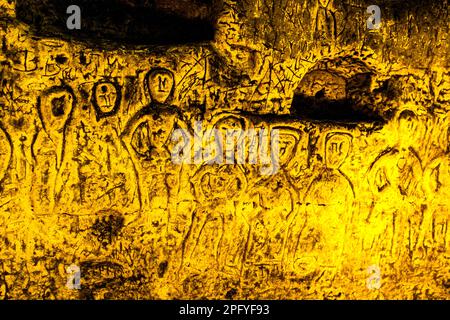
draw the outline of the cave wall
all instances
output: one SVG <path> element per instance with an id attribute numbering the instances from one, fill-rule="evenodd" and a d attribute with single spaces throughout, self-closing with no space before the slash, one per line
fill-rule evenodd
<path id="1" fill-rule="evenodd" d="M 1 0 L 0 122 L 0 297 L 35 299 L 156 299 L 181 298 L 262 299 L 348 298 L 365 299 L 424 299 L 449 297 L 449 213 L 448 209 L 449 159 L 449 1 L 379 1 L 382 25 L 377 31 L 366 28 L 368 1 L 309 0 L 181 1 L 116 1 L 103 11 L 81 11 L 87 29 L 66 30 L 62 1 Z M 207 130 L 279 131 L 279 168 L 261 163 L 213 163 L 205 149 L 211 141 Z M 199 146 L 204 155 L 197 161 L 177 163 L 171 154 L 177 142 L 172 135 L 180 131 L 207 138 Z M 71 264 L 81 268 L 81 289 L 67 288 Z M 137 11 L 162 14 L 170 20 L 150 21 L 132 19 Z M 198 151 L 193 144 L 188 150 L 193 160 Z M 180 29 L 194 34 L 180 36 Z"/>

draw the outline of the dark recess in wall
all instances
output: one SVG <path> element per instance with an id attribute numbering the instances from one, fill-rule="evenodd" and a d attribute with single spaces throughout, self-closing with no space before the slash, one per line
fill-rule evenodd
<path id="1" fill-rule="evenodd" d="M 329 122 L 349 122 L 353 123 L 362 122 L 377 122 L 381 123 L 385 122 L 385 119 L 372 110 L 360 106 L 356 106 L 356 103 L 350 99 L 332 100 L 324 99 L 319 91 L 318 96 L 312 97 L 300 94 L 295 94 L 292 105 L 292 113 L 300 119 L 324 121 Z"/>

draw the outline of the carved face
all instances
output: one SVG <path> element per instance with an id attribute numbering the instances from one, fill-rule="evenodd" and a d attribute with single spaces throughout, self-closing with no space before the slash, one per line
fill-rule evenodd
<path id="1" fill-rule="evenodd" d="M 404 110 L 398 115 L 397 122 L 398 137 L 400 145 L 403 147 L 413 146 L 421 136 L 422 133 L 421 130 L 422 127 L 416 115 L 413 111 L 409 110 Z"/>
<path id="2" fill-rule="evenodd" d="M 235 152 L 234 156 L 236 160 L 239 156 L 237 153 L 239 148 L 238 147 L 241 142 L 244 135 L 245 124 L 243 120 L 233 116 L 229 116 L 219 120 L 214 126 L 215 129 L 219 131 L 217 133 L 219 136 L 219 141 L 216 141 L 216 135 L 211 135 L 210 140 L 211 143 L 218 143 L 226 150 L 222 150 L 226 156 L 231 156 L 231 152 Z"/>
<path id="3" fill-rule="evenodd" d="M 221 195 L 225 192 L 226 182 L 225 178 L 223 177 L 218 176 L 208 172 L 202 176 L 200 182 L 200 186 L 202 190 L 202 192 L 206 199 L 211 198 L 209 199 L 214 198 L 221 197 Z"/>
<path id="4" fill-rule="evenodd" d="M 339 133 L 332 133 L 327 136 L 325 147 L 325 159 L 327 167 L 333 169 L 338 169 L 342 165 L 346 158 L 349 152 L 351 145 L 351 137 L 349 134 Z"/>
<path id="5" fill-rule="evenodd" d="M 70 116 L 75 102 L 73 94 L 69 90 L 62 87 L 56 87 L 46 91 L 40 98 L 39 105 L 40 112 L 44 126 L 45 126 L 47 131 L 57 133 L 61 133 L 66 123 Z"/>
<path id="6" fill-rule="evenodd" d="M 103 82 L 96 85 L 94 91 L 95 89 L 94 96 L 94 102 L 97 108 L 97 112 L 101 114 L 109 114 L 113 113 L 117 106 L 118 102 L 118 92 L 116 87 L 114 84 L 107 82 Z"/>
<path id="7" fill-rule="evenodd" d="M 279 161 L 281 165 L 286 165 L 294 158 L 299 140 L 299 136 L 297 132 L 293 130 L 280 129 L 279 136 Z"/>
<path id="8" fill-rule="evenodd" d="M 163 69 L 155 69 L 149 73 L 147 82 L 148 84 L 148 88 L 152 102 L 154 102 L 162 104 L 166 103 L 173 93 L 175 82 L 173 74 L 169 70 Z"/>

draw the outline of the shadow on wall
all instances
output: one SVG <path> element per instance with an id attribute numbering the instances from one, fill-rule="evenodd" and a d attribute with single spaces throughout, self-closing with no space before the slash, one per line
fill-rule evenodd
<path id="1" fill-rule="evenodd" d="M 17 0 L 16 9 L 16 15 L 19 20 L 30 25 L 37 36 L 46 37 L 55 37 L 67 40 L 79 40 L 87 43 L 92 46 L 123 46 L 146 45 L 178 45 L 210 41 L 214 39 L 216 20 L 219 0 L 97 0 L 79 0 L 75 3 L 70 0 Z M 74 4 L 80 6 L 82 26 L 80 30 L 69 30 L 66 23 L 70 15 L 66 13 L 68 7 Z"/>

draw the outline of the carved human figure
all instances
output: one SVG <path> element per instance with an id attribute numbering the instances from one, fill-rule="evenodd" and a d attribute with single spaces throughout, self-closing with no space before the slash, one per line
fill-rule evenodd
<path id="1" fill-rule="evenodd" d="M 369 229 L 373 232 L 365 232 L 363 243 L 363 250 L 367 252 L 377 252 L 377 256 L 371 255 L 373 262 L 379 262 L 381 255 L 389 254 L 394 260 L 398 258 L 401 248 L 405 247 L 405 241 L 414 247 L 415 239 L 406 239 L 407 230 L 404 229 L 407 224 L 407 218 L 411 222 L 413 218 L 421 215 L 420 208 L 414 204 L 417 202 L 410 199 L 421 199 L 423 195 L 421 182 L 422 178 L 422 162 L 415 148 L 417 140 L 421 133 L 417 116 L 411 110 L 404 110 L 398 114 L 396 120 L 398 136 L 397 144 L 381 152 L 369 167 L 367 177 L 370 189 L 373 195 L 373 200 L 368 212 L 366 219 Z M 411 235 L 417 239 L 417 235 Z"/>
<path id="2" fill-rule="evenodd" d="M 352 135 L 346 132 L 328 132 L 325 137 L 323 150 L 324 160 L 324 166 L 312 180 L 304 195 L 304 205 L 306 224 L 302 224 L 299 220 L 300 227 L 296 227 L 297 232 L 292 242 L 295 254 L 293 258 L 294 269 L 299 272 L 312 272 L 319 267 L 332 280 L 342 265 L 343 252 L 346 242 L 346 228 L 351 217 L 354 197 L 355 197 L 353 184 L 341 169 L 352 147 Z"/>
<path id="3" fill-rule="evenodd" d="M 142 211 L 145 215 L 145 222 L 148 228 L 152 226 L 158 230 L 168 231 L 171 216 L 176 208 L 176 197 L 178 189 L 179 167 L 171 163 L 171 134 L 179 127 L 184 127 L 182 118 L 178 109 L 170 105 L 175 87 L 174 77 L 171 71 L 160 68 L 156 68 L 149 71 L 145 79 L 145 86 L 151 100 L 150 104 L 139 111 L 129 120 L 121 135 L 122 140 L 132 158 L 138 182 L 138 192 Z"/>
<path id="4" fill-rule="evenodd" d="M 68 148 L 71 144 L 67 144 L 68 135 L 73 113 L 76 103 L 76 98 L 72 89 L 68 86 L 58 86 L 45 90 L 38 99 L 38 112 L 41 122 L 41 129 L 33 142 L 33 153 L 37 162 L 36 169 L 34 173 L 36 181 L 34 186 L 38 189 L 33 193 L 39 197 L 34 200 L 34 205 L 39 206 L 44 205 L 53 210 L 59 194 L 65 182 L 62 176 L 66 164 L 64 160 L 67 154 L 72 153 Z"/>
<path id="5" fill-rule="evenodd" d="M 225 179 L 229 181 L 224 191 L 224 195 L 226 196 L 223 211 L 223 233 L 220 245 L 219 258 L 219 267 L 226 272 L 234 274 L 240 274 L 242 265 L 244 248 L 243 236 L 236 237 L 237 234 L 241 235 L 246 229 L 246 225 L 244 219 L 238 213 L 237 208 L 244 198 L 247 184 L 247 179 L 245 169 L 241 162 L 245 160 L 245 155 L 241 155 L 242 149 L 245 149 L 246 138 L 245 133 L 249 125 L 245 119 L 241 117 L 233 115 L 219 118 L 213 125 L 213 128 L 218 130 L 223 139 L 223 145 L 219 150 L 223 153 L 223 157 L 225 164 L 225 169 L 222 170 Z"/>
<path id="6" fill-rule="evenodd" d="M 139 183 L 139 193 L 142 205 L 143 212 L 148 215 L 148 223 L 153 223 L 159 226 L 163 224 L 167 226 L 167 221 L 163 222 L 168 217 L 169 201 L 169 197 L 176 187 L 176 183 L 172 181 L 173 173 L 169 172 L 170 167 L 171 155 L 168 143 L 175 124 L 179 118 L 178 110 L 171 107 L 163 107 L 156 109 L 144 108 L 130 120 L 122 134 L 122 138 L 126 145 L 133 160 Z"/>
<path id="7" fill-rule="evenodd" d="M 236 233 L 241 226 L 237 220 L 236 214 L 233 202 L 239 200 L 245 191 L 246 181 L 245 175 L 240 166 L 228 165 L 222 166 L 215 164 L 202 167 L 193 178 L 196 188 L 196 196 L 199 204 L 193 214 L 189 231 L 184 242 L 183 253 L 183 260 L 184 266 L 199 270 L 204 270 L 211 267 L 236 273 L 240 272 L 238 267 L 241 260 L 240 256 L 242 248 Z"/>
<path id="8" fill-rule="evenodd" d="M 120 141 L 120 117 L 118 113 L 121 102 L 121 87 L 114 80 L 105 78 L 96 82 L 93 86 L 89 84 L 81 86 L 81 90 L 91 90 L 90 99 L 81 97 L 80 103 L 86 105 L 73 123 L 75 142 L 76 147 L 73 153 L 70 172 L 71 178 L 66 184 L 60 195 L 61 203 L 71 202 L 77 205 L 72 211 L 82 214 L 88 214 L 94 204 L 98 208 L 114 208 L 119 209 L 126 208 L 128 213 L 139 210 L 138 203 L 136 176 L 132 170 L 132 162 L 127 150 Z M 86 108 L 90 101 L 92 108 Z"/>
<path id="9" fill-rule="evenodd" d="M 277 158 L 278 167 L 276 172 L 272 175 L 266 176 L 260 176 L 255 178 L 250 188 L 259 202 L 250 201 L 250 204 L 257 205 L 258 210 L 248 211 L 248 215 L 245 220 L 248 221 L 250 231 L 247 241 L 248 242 L 245 260 L 248 266 L 264 263 L 269 268 L 274 268 L 281 269 L 284 265 L 284 261 L 287 257 L 288 243 L 287 244 L 291 225 L 298 212 L 298 192 L 293 182 L 292 174 L 292 170 L 300 165 L 296 155 L 301 138 L 299 131 L 293 128 L 281 126 L 273 126 L 270 130 L 278 130 L 278 153 L 271 156 Z"/>
<path id="10" fill-rule="evenodd" d="M 203 158 L 203 162 L 192 180 L 196 187 L 195 191 L 198 204 L 194 212 L 189 232 L 184 243 L 183 256 L 185 266 L 202 269 L 208 266 L 214 265 L 221 270 L 234 273 L 239 273 L 242 260 L 243 248 L 242 242 L 236 238 L 236 232 L 243 229 L 244 225 L 242 218 L 237 216 L 236 207 L 246 189 L 246 179 L 243 167 L 238 161 L 238 153 L 237 146 L 244 133 L 245 124 L 243 120 L 235 116 L 220 117 L 211 127 L 217 131 L 215 135 L 207 135 L 203 142 L 206 151 Z M 199 256 L 200 250 L 209 257 L 204 260 L 205 264 L 199 263 L 198 259 L 193 258 Z M 233 132 L 237 134 L 233 143 L 226 138 L 227 133 L 232 134 Z M 227 164 L 227 159 L 231 160 L 231 152 L 235 158 Z M 198 244 L 204 242 L 204 246 Z"/>
<path id="11" fill-rule="evenodd" d="M 445 145 L 441 153 L 437 154 L 426 166 L 424 170 L 424 189 L 428 205 L 425 211 L 420 227 L 420 231 L 417 243 L 418 247 L 424 247 L 427 249 L 434 248 L 439 252 L 445 252 L 450 244 L 450 233 L 449 229 L 450 213 L 448 209 L 447 201 L 450 197 L 450 190 L 448 185 L 450 180 L 450 159 L 449 155 L 450 149 L 450 127 L 443 131 L 445 136 Z"/>
<path id="12" fill-rule="evenodd" d="M 76 101 L 76 99 L 72 89 L 67 86 L 63 86 L 59 87 L 54 87 L 47 90 L 38 98 L 38 111 L 43 126 L 43 130 L 56 148 L 57 152 L 57 162 L 56 164 L 58 169 L 60 168 L 64 157 L 65 142 L 68 126 L 71 120 L 72 114 Z"/>

